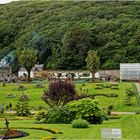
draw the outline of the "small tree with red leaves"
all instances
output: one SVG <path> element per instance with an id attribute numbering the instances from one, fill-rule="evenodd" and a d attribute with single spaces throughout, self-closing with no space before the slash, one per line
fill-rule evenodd
<path id="1" fill-rule="evenodd" d="M 77 99 L 77 94 L 75 89 L 75 85 L 72 81 L 68 81 L 68 80 L 63 81 L 59 79 L 53 81 L 51 81 L 49 85 L 48 90 L 44 91 L 43 97 L 42 98 L 50 107 L 57 106 L 63 106 L 70 101 Z"/>

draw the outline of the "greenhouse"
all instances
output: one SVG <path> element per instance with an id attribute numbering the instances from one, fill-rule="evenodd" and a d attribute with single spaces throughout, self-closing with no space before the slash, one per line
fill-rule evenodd
<path id="1" fill-rule="evenodd" d="M 120 80 L 140 80 L 140 63 L 121 63 L 120 66 Z"/>

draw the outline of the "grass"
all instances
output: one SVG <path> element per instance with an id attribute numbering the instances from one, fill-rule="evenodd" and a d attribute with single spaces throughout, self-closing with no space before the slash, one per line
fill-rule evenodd
<path id="1" fill-rule="evenodd" d="M 107 106 L 112 105 L 114 106 L 114 111 L 135 111 L 139 110 L 139 108 L 135 97 L 132 98 L 132 106 L 126 106 L 124 102 L 125 98 L 125 92 L 126 88 L 132 88 L 132 85 L 133 84 L 124 82 L 125 83 L 120 83 L 118 87 L 119 89 L 104 88 L 102 89 L 94 89 L 96 88 L 96 84 L 94 83 L 86 83 L 84 87 L 83 85 L 83 88 L 81 83 L 76 84 L 76 88 L 79 93 L 84 92 L 80 90 L 81 88 L 87 90 L 88 90 L 88 94 L 98 94 L 102 93 L 105 94 L 109 94 L 113 93 L 118 94 L 118 97 L 108 98 L 109 97 L 97 96 L 96 95 L 95 99 L 99 100 L 104 107 L 107 108 Z M 40 107 L 48 108 L 47 104 L 41 99 L 41 95 L 42 96 L 44 91 L 47 87 L 49 85 L 45 84 L 45 88 L 35 88 L 35 84 L 22 84 L 28 89 L 23 92 L 28 95 L 30 99 L 29 104 L 31 108 L 31 110 L 39 110 Z M 22 92 L 17 90 L 18 85 L 16 84 L 6 84 L 6 87 L 3 87 L 1 82 L 0 87 L 0 104 L 2 104 L 3 103 L 5 107 L 9 105 L 10 101 L 12 103 L 13 107 L 14 110 L 17 102 L 17 101 L 21 94 L 21 93 Z M 12 93 L 16 95 L 16 97 L 14 98 L 6 98 L 6 95 L 10 93 Z"/>
<path id="2" fill-rule="evenodd" d="M 123 82 L 125 83 L 120 83 L 118 87 L 119 89 L 114 90 L 113 88 L 113 90 L 110 88 L 96 89 L 96 85 L 92 83 L 85 84 L 85 86 L 83 86 L 83 89 L 85 89 L 85 92 L 88 88 L 88 94 L 96 94 L 98 93 L 109 94 L 113 93 L 118 94 L 118 97 L 109 98 L 107 97 L 99 96 L 95 96 L 95 99 L 99 101 L 106 109 L 108 107 L 106 106 L 113 105 L 114 107 L 113 111 L 127 111 L 125 112 L 129 111 L 131 112 L 139 110 L 139 105 L 138 107 L 137 101 L 135 97 L 133 97 L 131 101 L 132 105 L 133 106 L 126 106 L 124 102 L 124 101 L 126 97 L 125 90 L 131 88 L 133 88 L 131 83 L 129 83 Z M 77 87 L 79 91 L 82 86 L 82 84 L 78 84 Z"/>
<path id="3" fill-rule="evenodd" d="M 101 139 L 101 129 L 104 128 L 121 128 L 122 130 L 122 139 L 139 139 L 140 137 L 140 132 L 139 134 L 140 128 L 139 129 L 140 123 L 140 115 L 122 115 L 120 119 L 111 119 L 107 121 L 104 121 L 103 124 L 95 125 L 90 125 L 89 128 L 85 129 L 80 129 L 72 128 L 71 124 L 34 124 L 34 120 L 31 118 L 27 120 L 25 119 L 27 118 L 20 120 L 13 120 L 16 118 L 15 115 L 11 116 L 10 113 L 7 117 L 7 118 L 11 118 L 10 123 L 10 127 L 15 127 L 13 128 L 19 129 L 30 134 L 29 136 L 22 138 L 18 138 L 19 140 L 26 139 L 41 139 L 45 137 L 51 136 L 60 139 L 66 139 L 64 140 L 73 139 Z M 134 96 L 132 99 L 132 106 L 126 106 L 124 102 L 125 96 L 125 92 L 126 88 L 133 88 L 131 83 L 127 83 L 125 82 L 119 84 L 118 89 L 105 88 L 101 89 L 96 89 L 96 84 L 94 83 L 85 83 L 85 86 L 81 86 L 83 85 L 79 83 L 75 85 L 78 92 L 82 94 L 83 91 L 88 91 L 87 94 L 111 94 L 113 93 L 118 94 L 118 97 L 109 98 L 102 96 L 96 96 L 95 99 L 100 101 L 103 106 L 103 107 L 107 108 L 107 106 L 112 105 L 114 106 L 114 111 L 135 111 L 139 110 L 138 104 L 136 99 Z M 42 94 L 43 96 L 43 92 L 47 87 L 48 86 L 46 83 L 45 88 L 35 88 L 35 84 L 24 84 L 24 86 L 28 89 L 24 91 L 30 98 L 29 105 L 30 105 L 32 110 L 38 110 L 40 105 L 41 106 L 47 108 L 48 108 L 47 104 L 43 101 L 41 99 Z M 9 105 L 10 101 L 14 107 L 15 108 L 16 103 L 22 92 L 17 90 L 18 85 L 16 84 L 8 84 L 4 88 L 1 83 L 0 86 L 0 104 L 4 103 L 4 106 Z M 43 130 L 30 129 L 32 128 L 30 127 L 45 127 L 53 129 L 57 129 L 61 131 L 63 134 L 53 134 L 47 131 Z M 8 93 L 12 93 L 16 95 L 16 97 L 14 98 L 5 98 L 5 97 Z M 3 121 L 2 118 L 0 120 L 0 127 L 5 127 L 4 120 Z M 4 117 L 3 116 L 2 114 L 0 117 Z M 79 90 L 82 88 L 83 90 Z"/>
<path id="4" fill-rule="evenodd" d="M 7 104 L 8 106 L 10 102 L 11 102 L 15 110 L 16 103 L 18 99 L 21 95 L 22 92 L 17 90 L 18 86 L 17 84 L 6 84 L 6 87 L 3 87 L 1 83 L 0 88 L 0 103 L 2 103 L 6 106 Z M 41 96 L 42 96 L 45 89 L 46 88 L 35 88 L 35 84 L 22 84 L 28 89 L 23 92 L 28 95 L 30 99 L 29 104 L 31 107 L 31 109 L 36 110 L 41 106 L 43 107 L 47 107 L 46 103 L 45 102 L 41 100 Z M 9 94 L 9 93 L 13 93 L 13 94 L 17 96 L 14 98 L 5 98 L 7 94 Z M 47 88 L 47 85 L 46 86 Z"/>
<path id="5" fill-rule="evenodd" d="M 126 116 L 122 116 L 121 119 L 114 119 L 106 121 L 103 122 L 103 124 L 95 125 L 90 125 L 89 128 L 84 129 L 80 129 L 72 128 L 71 124 L 33 124 L 34 121 L 32 120 L 25 120 L 19 121 L 21 120 L 15 121 L 10 121 L 10 127 L 16 127 L 18 130 L 18 127 L 35 127 L 35 126 L 39 127 L 43 127 L 54 128 L 58 129 L 64 133 L 62 134 L 53 134 L 49 132 L 41 130 L 25 129 L 19 129 L 30 134 L 29 136 L 23 138 L 19 138 L 19 140 L 24 139 L 40 139 L 44 137 L 51 136 L 60 139 L 66 139 L 64 140 L 73 139 L 101 139 L 101 128 L 121 128 L 122 132 L 122 139 L 139 139 L 140 137 L 140 132 L 139 134 L 140 128 L 140 115 L 124 115 Z M 2 121 L 0 121 L 0 127 L 4 127 L 4 122 Z"/>

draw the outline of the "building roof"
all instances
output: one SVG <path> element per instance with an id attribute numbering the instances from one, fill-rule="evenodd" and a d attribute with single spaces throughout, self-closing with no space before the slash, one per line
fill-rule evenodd
<path id="1" fill-rule="evenodd" d="M 10 65 L 8 64 L 4 64 L 4 65 L 0 63 L 0 69 L 3 68 L 1 69 L 6 68 L 10 68 Z"/>
<path id="2" fill-rule="evenodd" d="M 43 70 L 43 66 L 45 65 L 41 64 L 37 64 L 30 70 L 33 71 L 38 71 Z M 19 71 L 25 71 L 27 70 L 23 67 L 21 67 Z"/>

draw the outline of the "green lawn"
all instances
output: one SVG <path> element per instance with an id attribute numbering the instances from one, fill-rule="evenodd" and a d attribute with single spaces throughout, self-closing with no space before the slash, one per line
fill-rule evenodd
<path id="1" fill-rule="evenodd" d="M 101 128 L 121 128 L 122 130 L 122 135 L 123 139 L 139 139 L 140 137 L 140 115 L 121 115 L 123 116 L 119 119 L 113 119 L 106 121 L 103 122 L 103 124 L 97 125 L 90 125 L 90 127 L 86 129 L 79 129 L 73 128 L 72 129 L 71 124 L 34 124 L 34 120 L 11 120 L 8 118 L 15 118 L 15 116 L 11 117 L 11 116 L 7 117 L 10 121 L 10 127 L 14 127 L 18 129 L 18 127 L 20 127 L 19 129 L 26 132 L 30 134 L 29 136 L 23 138 L 19 138 L 19 140 L 22 139 L 42 139 L 43 137 L 52 136 L 59 139 L 101 139 Z M 119 89 L 117 90 L 113 90 L 109 88 L 98 89 L 95 89 L 96 85 L 97 84 L 91 83 L 86 83 L 83 87 L 86 91 L 88 88 L 88 94 L 100 94 L 102 93 L 107 94 L 111 94 L 113 93 L 118 94 L 118 97 L 108 98 L 109 97 L 98 96 L 94 98 L 98 100 L 99 100 L 105 109 L 109 105 L 113 105 L 114 107 L 114 111 L 136 111 L 139 109 L 137 103 L 136 99 L 137 98 L 133 97 L 132 102 L 132 106 L 126 106 L 124 103 L 125 96 L 125 92 L 126 88 L 132 88 L 132 84 L 130 83 L 124 83 L 126 82 L 118 84 Z M 5 107 L 7 105 L 11 102 L 14 106 L 14 109 L 17 101 L 17 100 L 20 96 L 21 92 L 17 90 L 17 84 L 7 84 L 4 88 L 1 83 L 0 86 L 0 104 L 3 103 Z M 36 110 L 41 106 L 48 108 L 48 107 L 45 102 L 41 100 L 41 96 L 43 95 L 43 92 L 48 85 L 43 85 L 46 87 L 44 88 L 35 88 L 35 84 L 24 84 L 24 86 L 28 89 L 24 92 L 29 95 L 30 99 L 29 104 L 30 105 L 32 110 Z M 47 131 L 41 130 L 28 129 L 30 128 L 28 127 L 38 127 L 36 126 L 51 128 L 55 128 L 63 132 L 63 134 L 53 134 Z M 7 93 L 13 93 L 17 96 L 14 98 L 6 98 Z M 77 90 L 80 94 L 80 89 L 83 85 L 79 83 L 75 85 Z M 1 117 L 0 122 L 0 127 L 4 127 L 5 125 L 4 119 L 3 122 Z"/>
<path id="2" fill-rule="evenodd" d="M 119 95 L 118 97 L 108 98 L 109 97 L 98 96 L 94 98 L 98 100 L 106 109 L 108 105 L 113 105 L 114 107 L 114 111 L 137 111 L 138 109 L 137 101 L 136 101 L 135 97 L 133 97 L 132 102 L 132 106 L 127 106 L 124 104 L 125 94 L 125 89 L 128 88 L 132 88 L 132 84 L 130 83 L 120 83 L 119 85 L 119 89 L 117 90 L 113 90 L 109 88 L 97 89 L 95 89 L 96 85 L 93 83 L 86 83 L 84 87 L 83 88 L 87 90 L 88 88 L 88 94 L 92 94 L 101 93 L 108 94 L 115 93 Z M 47 104 L 43 101 L 42 102 L 41 96 L 42 96 L 45 89 L 49 85 L 45 84 L 45 88 L 35 88 L 35 84 L 24 84 L 24 86 L 28 89 L 24 91 L 29 97 L 30 98 L 29 105 L 31 106 L 31 110 L 38 110 L 39 106 L 41 106 L 47 108 L 48 108 Z M 15 108 L 15 107 L 17 100 L 20 97 L 21 93 L 22 92 L 17 90 L 18 85 L 16 84 L 6 84 L 6 87 L 3 87 L 1 82 L 0 87 L 0 104 L 2 103 L 5 105 L 3 106 L 9 105 L 10 101 L 13 105 L 14 110 Z M 6 98 L 6 95 L 10 93 L 12 93 L 16 95 L 16 97 L 14 98 Z M 80 93 L 80 89 L 82 84 L 78 83 L 77 85 L 76 83 L 76 87 L 79 93 Z"/>
<path id="3" fill-rule="evenodd" d="M 84 85 L 87 85 L 82 88 L 88 89 L 88 94 L 93 94 L 100 93 L 107 94 L 111 94 L 113 93 L 118 94 L 118 97 L 108 98 L 109 97 L 100 96 L 96 96 L 95 99 L 96 99 L 100 102 L 101 102 L 102 105 L 107 108 L 107 106 L 112 105 L 114 106 L 114 111 L 133 111 L 131 112 L 139 110 L 139 108 L 135 97 L 132 98 L 132 106 L 126 106 L 124 102 L 126 96 L 125 91 L 126 89 L 131 88 L 132 88 L 132 84 L 130 83 L 129 83 L 123 82 L 125 83 L 120 83 L 118 87 L 120 89 L 115 90 L 110 88 L 96 89 L 95 90 L 96 85 L 92 83 L 88 83 Z M 82 84 L 78 84 L 77 86 L 78 90 L 79 90 Z"/>
<path id="4" fill-rule="evenodd" d="M 22 92 L 17 90 L 18 86 L 18 84 L 6 84 L 6 87 L 3 87 L 1 83 L 0 86 L 0 103 L 2 103 L 6 106 L 7 105 L 9 105 L 10 101 L 14 107 L 15 110 L 15 106 L 19 97 L 20 97 Z M 28 95 L 30 99 L 29 104 L 31 107 L 31 109 L 36 110 L 40 107 L 39 106 L 47 107 L 46 103 L 45 102 L 41 100 L 41 96 L 43 95 L 45 88 L 35 88 L 35 84 L 22 84 L 28 89 L 23 92 Z M 16 97 L 14 98 L 6 98 L 6 95 L 10 93 L 12 93 L 16 95 Z M 46 86 L 47 88 L 47 85 Z"/>
<path id="5" fill-rule="evenodd" d="M 13 121 L 10 121 L 10 127 L 24 127 L 39 126 L 43 127 L 54 128 L 58 129 L 64 133 L 62 134 L 53 134 L 49 132 L 41 130 L 25 129 L 20 129 L 30 134 L 29 136 L 23 138 L 19 138 L 19 140 L 24 139 L 40 139 L 44 137 L 51 136 L 52 136 L 59 139 L 97 139 L 101 139 L 101 128 L 121 128 L 122 130 L 122 138 L 125 139 L 139 139 L 140 137 L 140 115 L 125 115 L 118 119 L 111 119 L 113 120 L 104 121 L 103 124 L 97 125 L 90 125 L 89 128 L 85 129 L 79 129 L 73 128 L 72 129 L 71 124 L 33 124 L 34 121 L 32 120 Z M 0 121 L 0 127 L 4 127 L 4 121 Z"/>

